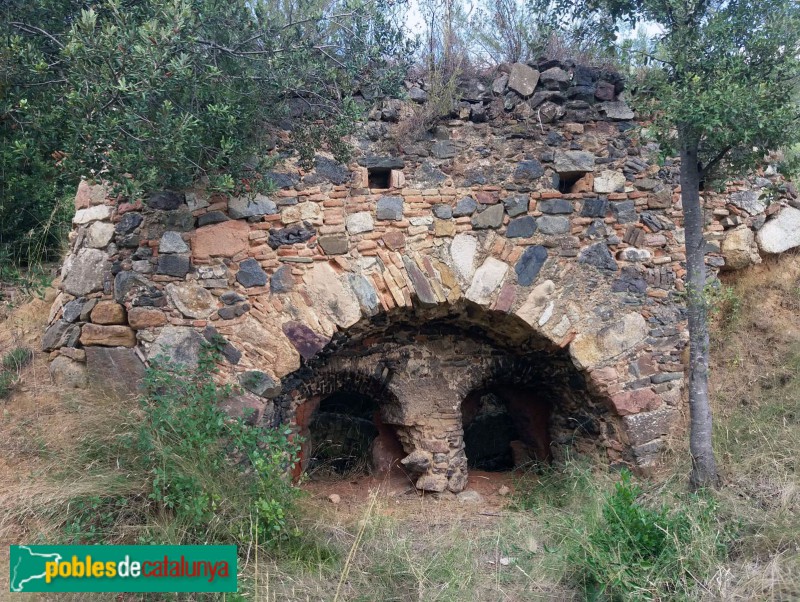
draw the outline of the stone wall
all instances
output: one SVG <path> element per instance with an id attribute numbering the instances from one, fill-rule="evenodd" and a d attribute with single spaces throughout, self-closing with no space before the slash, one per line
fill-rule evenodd
<path id="1" fill-rule="evenodd" d="M 686 331 L 682 301 L 685 270 L 681 205 L 676 163 L 658 164 L 656 147 L 642 142 L 617 75 L 552 61 L 535 68 L 517 63 L 490 82 L 464 81 L 451 117 L 421 135 L 409 136 L 415 104 L 389 99 L 378 101 L 352 143 L 354 158 L 347 166 L 319 154 L 312 171 L 304 171 L 289 157 L 271 175 L 275 193 L 231 196 L 202 189 L 158 192 L 136 202 L 117 202 L 102 184 L 80 183 L 69 253 L 43 345 L 54 357 L 51 372 L 57 381 L 77 387 L 100 380 L 127 390 L 151 357 L 163 354 L 192 368 L 202 342 L 217 333 L 227 340 L 222 378 L 241 384 L 241 393 L 227 403 L 232 412 L 251 407 L 264 425 L 291 422 L 302 432 L 322 397 L 342 389 L 371 395 L 382 401 L 381 419 L 395 428 L 407 455 L 403 462 L 422 489 L 459 491 L 467 483 L 460 402 L 475 389 L 509 385 L 546 400 L 553 408 L 549 423 L 556 458 L 573 451 L 642 467 L 652 465 L 681 409 Z M 760 253 L 776 253 L 800 245 L 800 215 L 794 191 L 769 168 L 757 179 L 733 183 L 724 194 L 705 193 L 710 270 L 743 268 L 760 260 Z M 412 102 L 425 103 L 424 83 L 409 83 Z"/>

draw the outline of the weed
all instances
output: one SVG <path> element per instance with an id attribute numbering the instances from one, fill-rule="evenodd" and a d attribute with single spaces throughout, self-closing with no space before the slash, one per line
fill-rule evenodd
<path id="1" fill-rule="evenodd" d="M 675 509 L 662 505 L 652 509 L 640 502 L 641 488 L 632 482 L 630 473 L 624 471 L 612 494 L 607 496 L 597 519 L 575 529 L 575 538 L 578 544 L 569 557 L 575 568 L 575 578 L 590 600 L 655 600 L 667 595 L 672 599 L 691 599 L 699 580 L 705 580 L 725 555 L 728 536 L 718 525 L 715 517 L 716 504 L 713 498 L 692 495 L 684 497 Z"/>
<path id="2" fill-rule="evenodd" d="M 0 371 L 0 400 L 10 395 L 11 391 L 13 387 L 16 382 L 17 378 L 16 374 L 9 371 Z"/>
<path id="3" fill-rule="evenodd" d="M 122 428 L 110 437 L 89 438 L 83 448 L 84 461 L 92 466 L 113 459 L 119 468 L 104 476 L 111 478 L 102 494 L 72 499 L 62 529 L 64 538 L 75 541 L 104 542 L 116 541 L 122 533 L 141 542 L 194 542 L 243 543 L 255 539 L 267 545 L 288 535 L 287 520 L 296 493 L 286 474 L 296 460 L 299 444 L 290 441 L 289 429 L 264 429 L 248 423 L 246 418 L 232 419 L 219 408 L 219 402 L 233 393 L 229 387 L 219 387 L 213 380 L 219 351 L 211 344 L 203 348 L 197 370 L 187 371 L 158 360 L 148 369 L 138 421 L 123 422 Z M 125 474 L 129 488 L 111 486 L 118 474 Z M 140 480 L 134 487 L 134 475 Z"/>
<path id="4" fill-rule="evenodd" d="M 2 358 L 2 367 L 6 370 L 20 371 L 20 370 L 31 362 L 33 358 L 33 354 L 32 350 L 26 347 L 16 347 Z"/>

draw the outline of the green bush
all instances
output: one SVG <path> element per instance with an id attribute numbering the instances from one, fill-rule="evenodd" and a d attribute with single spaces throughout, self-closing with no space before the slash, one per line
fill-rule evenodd
<path id="1" fill-rule="evenodd" d="M 116 473 L 105 472 L 102 491 L 72 499 L 62 531 L 68 541 L 100 543 L 131 541 L 169 543 L 244 543 L 253 540 L 268 545 L 290 536 L 289 518 L 297 492 L 291 482 L 289 471 L 297 460 L 299 443 L 292 440 L 290 428 L 270 429 L 247 423 L 247 417 L 231 418 L 219 408 L 219 402 L 233 393 L 230 387 L 217 385 L 214 381 L 218 351 L 212 344 L 203 348 L 197 369 L 189 371 L 162 361 L 157 361 L 147 370 L 138 425 L 134 420 L 108 438 L 88 438 L 83 460 L 90 465 L 109 460 L 116 464 Z M 123 473 L 128 484 L 127 488 L 118 482 Z M 111 443 L 113 448 L 104 447 L 104 442 Z M 130 486 L 138 477 L 139 485 Z"/>
<path id="2" fill-rule="evenodd" d="M 644 600 L 691 599 L 697 585 L 725 555 L 727 535 L 719 528 L 715 518 L 716 504 L 712 498 L 693 495 L 686 496 L 673 510 L 663 505 L 651 509 L 640 502 L 641 488 L 632 483 L 630 473 L 624 471 L 613 492 L 607 496 L 597 520 L 588 522 L 576 536 L 578 545 L 568 558 L 575 568 L 575 578 L 590 600 Z"/>

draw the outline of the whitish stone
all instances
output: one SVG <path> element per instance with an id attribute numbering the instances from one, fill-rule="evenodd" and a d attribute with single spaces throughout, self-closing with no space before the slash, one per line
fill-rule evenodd
<path id="1" fill-rule="evenodd" d="M 750 190 L 748 191 L 742 191 L 731 194 L 729 198 L 729 202 L 736 207 L 745 211 L 752 215 L 758 214 L 762 212 L 766 209 L 767 204 L 766 200 L 761 200 L 761 192 Z"/>
<path id="2" fill-rule="evenodd" d="M 489 303 L 492 295 L 502 282 L 509 267 L 506 263 L 491 257 L 490 257 L 476 270 L 470 287 L 465 294 L 466 298 L 476 303 L 484 305 Z"/>
<path id="3" fill-rule="evenodd" d="M 721 244 L 721 252 L 725 260 L 724 270 L 739 270 L 762 261 L 755 240 L 755 236 L 752 230 L 744 224 L 727 232 Z"/>
<path id="4" fill-rule="evenodd" d="M 630 247 L 622 250 L 618 253 L 618 259 L 630 262 L 642 262 L 649 261 L 652 255 L 650 251 L 646 249 L 640 249 L 638 248 Z"/>
<path id="5" fill-rule="evenodd" d="M 508 87 L 524 97 L 531 96 L 533 93 L 539 80 L 539 72 L 524 63 L 514 63 L 509 74 Z"/>
<path id="6" fill-rule="evenodd" d="M 83 296 L 103 289 L 103 282 L 104 272 L 109 268 L 108 255 L 104 252 L 96 249 L 82 248 L 77 253 L 69 255 L 64 264 L 62 272 L 63 278 L 63 287 L 66 292 L 75 296 Z"/>
<path id="7" fill-rule="evenodd" d="M 370 212 L 357 212 L 346 217 L 346 225 L 347 231 L 351 234 L 357 234 L 365 232 L 369 232 L 374 230 L 374 222 Z"/>
<path id="8" fill-rule="evenodd" d="M 318 225 L 322 223 L 322 211 L 319 203 L 308 201 L 284 208 L 281 212 L 281 221 L 285 224 L 289 224 L 301 221 L 308 221 L 313 224 Z"/>
<path id="9" fill-rule="evenodd" d="M 96 221 L 88 228 L 84 242 L 85 246 L 92 248 L 104 248 L 110 243 L 115 231 L 114 225 L 108 222 Z"/>
<path id="10" fill-rule="evenodd" d="M 166 289 L 167 295 L 174 306 L 186 317 L 197 319 L 206 319 L 217 309 L 217 303 L 215 298 L 206 288 L 188 283 L 180 284 L 167 284 Z"/>
<path id="11" fill-rule="evenodd" d="M 76 211 L 75 215 L 72 220 L 74 225 L 81 225 L 100 220 L 105 220 L 109 219 L 112 213 L 111 207 L 104 205 L 98 205 Z"/>
<path id="12" fill-rule="evenodd" d="M 456 495 L 458 501 L 463 504 L 478 504 L 483 503 L 484 499 L 477 491 L 471 490 L 467 490 L 461 492 Z"/>
<path id="13" fill-rule="evenodd" d="M 552 280 L 546 280 L 533 288 L 523 304 L 515 313 L 519 317 L 531 326 L 537 325 L 548 303 L 556 288 Z"/>
<path id="14" fill-rule="evenodd" d="M 600 112 L 605 114 L 606 118 L 613 120 L 619 120 L 621 121 L 634 119 L 634 113 L 625 101 L 610 101 L 597 104 L 597 107 Z"/>
<path id="15" fill-rule="evenodd" d="M 646 322 L 641 314 L 633 312 L 627 314 L 615 323 L 605 327 L 596 333 L 580 333 L 572 342 L 570 346 L 570 353 L 577 367 L 581 369 L 587 369 L 597 366 L 618 356 L 634 348 L 646 337 L 648 330 Z"/>
<path id="16" fill-rule="evenodd" d="M 538 321 L 538 326 L 542 327 L 549 321 L 553 314 L 554 306 L 554 301 L 550 301 Z"/>
<path id="17" fill-rule="evenodd" d="M 305 274 L 304 279 L 307 293 L 311 301 L 311 307 L 318 313 L 324 315 L 337 325 L 343 328 L 349 327 L 356 323 L 361 317 L 361 311 L 359 301 L 352 289 L 343 283 L 334 270 L 328 263 L 316 263 L 312 269 Z"/>
<path id="18" fill-rule="evenodd" d="M 180 233 L 175 231 L 167 231 L 162 236 L 159 243 L 159 253 L 185 253 L 189 251 L 189 247 L 182 238 Z"/>
<path id="19" fill-rule="evenodd" d="M 772 254 L 781 253 L 789 249 L 800 246 L 800 210 L 790 207 L 784 207 L 776 217 L 766 222 L 758 232 L 757 237 L 758 246 L 763 252 Z"/>
<path id="20" fill-rule="evenodd" d="M 477 251 L 478 242 L 475 237 L 465 233 L 461 233 L 454 237 L 450 247 L 450 251 L 452 260 L 452 264 L 457 274 L 462 282 L 466 283 L 470 282 L 475 270 L 475 259 Z"/>
<path id="21" fill-rule="evenodd" d="M 229 208 L 228 212 L 230 217 L 236 219 L 266 215 L 271 215 L 277 213 L 277 207 L 275 203 L 265 196 L 260 194 L 252 198 L 248 196 L 237 197 L 230 199 L 228 204 Z"/>
<path id="22" fill-rule="evenodd" d="M 611 170 L 604 170 L 594 176 L 594 192 L 601 194 L 606 194 L 624 191 L 626 179 L 623 173 Z"/>

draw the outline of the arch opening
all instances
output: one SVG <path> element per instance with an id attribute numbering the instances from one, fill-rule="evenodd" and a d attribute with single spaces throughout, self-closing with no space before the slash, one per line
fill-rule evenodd
<path id="1" fill-rule="evenodd" d="M 370 395 L 347 389 L 340 389 L 321 400 L 308 425 L 308 443 L 305 461 L 305 472 L 311 479 L 342 478 L 391 471 L 403 454 L 402 446 L 393 428 L 381 419 L 381 401 Z"/>
<path id="2" fill-rule="evenodd" d="M 462 403 L 462 414 L 464 433 L 464 446 L 469 469 L 497 472 L 532 468 L 538 465 L 549 463 L 552 459 L 551 446 L 550 418 L 553 408 L 551 400 L 542 397 L 530 388 L 492 386 L 473 391 L 467 395 Z"/>
<path id="3" fill-rule="evenodd" d="M 287 420 L 295 422 L 306 439 L 302 468 L 312 475 L 373 474 L 398 468 L 415 482 L 418 489 L 429 491 L 460 491 L 468 485 L 468 470 L 502 471 L 561 460 L 571 453 L 594 455 L 603 452 L 605 434 L 613 431 L 606 404 L 589 393 L 584 375 L 575 367 L 566 349 L 558 347 L 515 316 L 467 304 L 405 308 L 368 317 L 334 336 L 328 345 L 290 376 L 285 402 Z"/>

